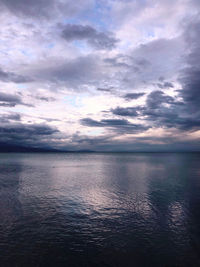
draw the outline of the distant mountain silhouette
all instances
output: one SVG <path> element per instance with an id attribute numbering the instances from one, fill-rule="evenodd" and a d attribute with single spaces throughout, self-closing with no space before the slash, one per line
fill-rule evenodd
<path id="1" fill-rule="evenodd" d="M 34 153 L 32 152 L 38 153 L 36 152 L 41 153 L 57 152 L 60 153 L 91 153 L 95 151 L 87 150 L 70 151 L 68 150 L 60 150 L 49 148 L 39 148 L 24 146 L 12 144 L 9 144 L 0 142 L 0 153 L 9 153 L 15 152 L 24 153 L 22 152 L 30 153 Z"/>
<path id="2" fill-rule="evenodd" d="M 54 149 L 48 148 L 37 148 L 25 146 L 18 145 L 12 144 L 1 143 L 0 141 L 0 150 L 1 154 L 3 152 L 7 153 L 5 152 L 57 152 L 59 151 Z"/>

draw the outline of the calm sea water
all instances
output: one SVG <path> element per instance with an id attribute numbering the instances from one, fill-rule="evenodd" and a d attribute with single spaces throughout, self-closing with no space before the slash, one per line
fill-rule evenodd
<path id="1" fill-rule="evenodd" d="M 117 266 L 121 267 L 136 266 L 160 266 L 200 266 L 200 154 L 161 153 L 111 154 L 83 154 L 0 154 L 0 266 L 78 266 Z"/>

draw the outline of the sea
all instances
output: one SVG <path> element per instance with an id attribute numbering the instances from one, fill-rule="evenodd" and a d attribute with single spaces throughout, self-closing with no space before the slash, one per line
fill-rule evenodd
<path id="1" fill-rule="evenodd" d="M 84 267 L 150 267 L 200 267 L 200 153 L 0 153 L 0 267 L 8 267 L 47 267 L 51 266 Z"/>

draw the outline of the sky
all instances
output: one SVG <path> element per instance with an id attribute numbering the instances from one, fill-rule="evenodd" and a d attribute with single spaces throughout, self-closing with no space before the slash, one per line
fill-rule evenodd
<path id="1" fill-rule="evenodd" d="M 52 148 L 62 150 L 131 151 L 200 151 L 200 5 L 200 0 L 100 0 L 0 0 L 0 140 L 0 144 L 19 145 L 40 148 Z"/>

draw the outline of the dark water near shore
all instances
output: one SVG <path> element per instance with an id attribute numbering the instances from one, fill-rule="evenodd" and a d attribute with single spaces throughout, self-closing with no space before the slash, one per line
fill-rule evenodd
<path id="1" fill-rule="evenodd" d="M 86 154 L 0 154 L 0 266 L 78 266 L 117 266 L 121 267 L 136 266 L 151 266 L 156 267 L 173 266 L 200 266 L 200 154 L 172 154 L 144 153 L 138 154 Z"/>

